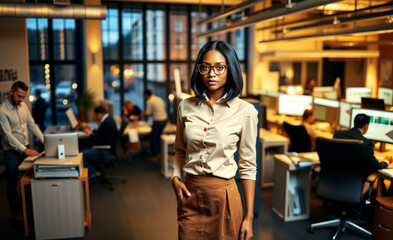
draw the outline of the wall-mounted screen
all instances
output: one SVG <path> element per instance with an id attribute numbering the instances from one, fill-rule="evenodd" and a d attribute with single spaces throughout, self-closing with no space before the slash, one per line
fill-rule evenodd
<path id="1" fill-rule="evenodd" d="M 280 94 L 278 98 L 278 114 L 290 115 L 295 116 L 302 116 L 304 112 L 305 109 L 312 108 L 312 96 L 306 95 L 294 95 Z"/>
<path id="2" fill-rule="evenodd" d="M 258 91 L 261 95 L 261 103 L 270 111 L 275 113 L 277 112 L 278 104 L 278 97 L 281 93 L 273 91 L 261 90 L 259 91 Z"/>
<path id="3" fill-rule="evenodd" d="M 315 120 L 320 121 L 332 123 L 336 123 L 338 119 L 339 113 L 339 105 L 340 107 L 339 101 L 335 100 L 320 98 L 314 98 L 313 102 L 314 104 L 313 108 L 315 116 Z"/>
<path id="4" fill-rule="evenodd" d="M 379 99 L 383 99 L 385 104 L 388 105 L 393 105 L 393 89 L 388 88 L 384 88 L 380 87 L 378 89 L 378 97 Z"/>
<path id="5" fill-rule="evenodd" d="M 372 88 L 360 87 L 349 87 L 347 88 L 346 89 L 346 102 L 355 103 L 361 103 L 361 97 L 366 97 L 371 98 L 372 96 Z"/>
<path id="6" fill-rule="evenodd" d="M 352 108 L 360 108 L 360 104 L 354 104 L 346 102 L 340 102 L 339 113 L 339 120 L 338 124 L 340 127 L 349 128 L 351 128 L 350 127 Z"/>
<path id="7" fill-rule="evenodd" d="M 354 127 L 354 120 L 357 114 L 363 113 L 370 116 L 370 122 L 368 130 L 364 136 L 365 137 L 371 140 L 389 143 L 393 143 L 393 112 L 388 111 L 374 110 L 367 109 L 353 108 L 351 118 L 351 128 Z"/>

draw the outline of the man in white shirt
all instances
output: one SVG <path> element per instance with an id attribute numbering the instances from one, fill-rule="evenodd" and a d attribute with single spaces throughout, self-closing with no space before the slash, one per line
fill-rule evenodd
<path id="1" fill-rule="evenodd" d="M 153 95 L 150 89 L 146 89 L 144 94 L 146 101 L 146 111 L 141 114 L 142 117 L 152 117 L 153 119 L 152 131 L 150 135 L 150 146 L 151 156 L 147 159 L 150 161 L 157 161 L 160 157 L 160 137 L 167 122 L 167 115 L 163 101 L 160 97 Z"/>
<path id="2" fill-rule="evenodd" d="M 11 213 L 18 219 L 21 217 L 20 212 L 21 201 L 16 190 L 19 177 L 18 167 L 26 156 L 36 156 L 39 154 L 36 150 L 28 148 L 29 142 L 28 130 L 29 130 L 43 143 L 44 140 L 43 135 L 39 128 L 35 123 L 33 118 L 26 104 L 23 102 L 27 94 L 28 86 L 24 83 L 20 81 L 16 81 L 12 86 L 9 94 L 0 106 L 0 122 L 2 133 L 2 141 L 6 175 L 7 189 L 7 195 L 11 210 Z"/>

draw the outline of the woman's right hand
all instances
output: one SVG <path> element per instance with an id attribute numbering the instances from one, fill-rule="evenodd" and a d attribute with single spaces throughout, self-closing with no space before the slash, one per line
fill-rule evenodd
<path id="1" fill-rule="evenodd" d="M 172 186 L 175 192 L 175 193 L 177 200 L 178 203 L 183 199 L 184 195 L 184 194 L 189 197 L 191 194 L 188 190 L 184 183 L 182 183 L 178 177 L 174 177 L 172 180 Z"/>

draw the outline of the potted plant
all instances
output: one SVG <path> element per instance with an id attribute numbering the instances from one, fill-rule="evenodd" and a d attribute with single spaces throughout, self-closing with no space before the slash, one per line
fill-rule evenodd
<path id="1" fill-rule="evenodd" d="M 78 109 L 78 119 L 80 123 L 86 123 L 88 120 L 87 116 L 87 112 L 95 105 L 94 101 L 94 97 L 95 97 L 93 92 L 85 89 L 83 89 L 81 93 L 77 99 L 76 98 L 75 103 Z"/>

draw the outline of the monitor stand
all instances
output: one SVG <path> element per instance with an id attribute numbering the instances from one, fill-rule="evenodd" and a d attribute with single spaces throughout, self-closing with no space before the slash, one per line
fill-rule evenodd
<path id="1" fill-rule="evenodd" d="M 386 149 L 386 143 L 380 142 L 380 145 L 378 150 L 381 152 L 385 152 L 389 150 Z"/>

